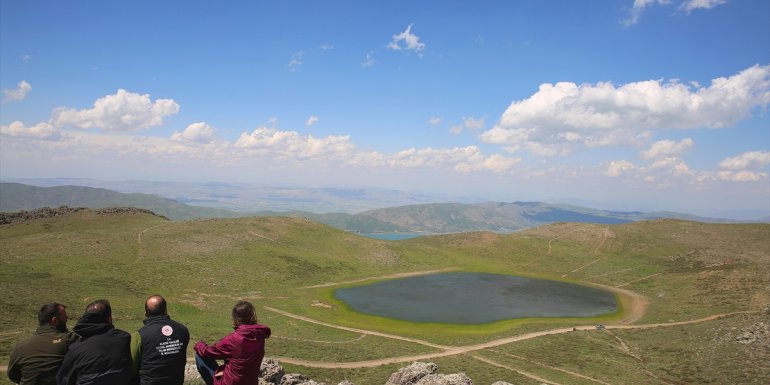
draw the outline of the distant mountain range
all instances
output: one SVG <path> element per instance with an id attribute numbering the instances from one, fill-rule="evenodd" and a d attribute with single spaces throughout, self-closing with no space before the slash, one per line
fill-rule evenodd
<path id="1" fill-rule="evenodd" d="M 305 211 L 262 211 L 249 214 L 214 208 L 188 205 L 177 201 L 155 195 L 139 193 L 121 193 L 101 188 L 73 186 L 38 187 L 15 183 L 0 183 L 0 212 L 11 212 L 61 206 L 97 208 L 114 207 L 135 207 L 149 210 L 174 220 L 221 217 L 228 218 L 246 215 L 266 216 L 270 215 L 302 217 L 348 231 L 363 233 L 413 233 L 436 234 L 475 231 L 510 232 L 557 222 L 584 222 L 604 224 L 616 224 L 658 218 L 672 218 L 711 223 L 728 223 L 739 221 L 702 217 L 671 212 L 629 212 L 600 210 L 570 205 L 557 205 L 539 202 L 438 203 L 418 204 L 368 210 L 356 214 L 340 213 L 328 213 L 322 214 Z"/>
<path id="2" fill-rule="evenodd" d="M 213 208 L 187 205 L 173 200 L 154 195 L 138 193 L 125 194 L 105 189 L 77 186 L 38 187 L 15 183 L 0 183 L 0 212 L 15 212 L 25 210 L 31 210 L 43 207 L 56 207 L 63 206 L 92 208 L 93 209 L 111 207 L 135 207 L 149 210 L 173 220 L 220 217 L 229 218 L 237 217 L 243 215 L 231 211 Z"/>
<path id="3" fill-rule="evenodd" d="M 603 224 L 616 224 L 660 218 L 671 218 L 710 223 L 735 223 L 740 221 L 702 217 L 671 212 L 626 212 L 599 210 L 567 205 L 556 205 L 538 202 L 515 202 L 511 203 L 491 202 L 474 204 L 442 203 L 404 206 L 371 210 L 356 214 L 333 213 L 329 214 L 318 214 L 307 212 L 296 212 L 286 213 L 264 212 L 259 215 L 283 215 L 300 216 L 341 229 L 365 233 L 419 233 L 436 234 L 475 231 L 510 232 L 557 222 L 583 222 Z"/>

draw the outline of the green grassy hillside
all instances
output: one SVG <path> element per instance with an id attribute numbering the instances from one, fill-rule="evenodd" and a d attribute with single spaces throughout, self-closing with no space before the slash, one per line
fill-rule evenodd
<path id="1" fill-rule="evenodd" d="M 116 207 L 134 207 L 146 209 L 174 220 L 221 217 L 226 218 L 238 217 L 240 214 L 226 210 L 188 205 L 155 195 L 138 193 L 126 194 L 105 189 L 77 186 L 38 187 L 15 183 L 0 183 L 0 212 L 14 212 L 24 210 L 32 210 L 44 207 L 56 207 L 63 206 L 97 208 Z"/>
<path id="2" fill-rule="evenodd" d="M 604 323 L 611 325 L 640 325 L 695 320 L 717 314 L 743 312 L 708 321 L 630 329 L 586 330 L 545 336 L 432 358 L 443 374 L 464 371 L 479 385 L 501 380 L 517 384 L 538 384 L 532 376 L 563 384 L 601 383 L 624 384 L 697 383 L 732 383 L 761 384 L 769 382 L 770 336 L 761 334 L 762 322 L 768 322 L 770 297 L 770 224 L 727 225 L 665 220 L 613 225 L 561 223 L 513 234 L 471 233 L 425 237 L 395 242 L 372 240 L 299 218 L 259 217 L 172 222 L 147 214 L 99 215 L 89 209 L 66 216 L 0 226 L 0 330 L 0 359 L 6 362 L 12 345 L 34 329 L 36 310 L 42 302 L 64 302 L 75 315 L 91 300 L 104 297 L 112 300 L 117 327 L 132 331 L 141 326 L 144 297 L 160 292 L 169 300 L 171 316 L 189 325 L 193 339 L 217 340 L 230 330 L 228 315 L 233 302 L 244 297 L 255 302 L 261 320 L 275 331 L 268 344 L 268 356 L 282 359 L 288 371 L 304 373 L 317 380 L 335 384 L 346 378 L 360 385 L 385 383 L 389 374 L 409 363 L 411 356 L 445 352 L 441 346 L 463 347 L 539 331 Z M 411 323 L 355 314 L 333 298 L 333 288 L 395 274 L 445 269 L 516 274 L 604 286 L 618 291 L 625 314 L 594 319 L 528 319 L 473 326 Z M 317 363 L 350 363 L 395 358 L 407 360 L 372 367 L 326 368 Z M 757 341 L 742 344 L 737 337 L 756 328 Z M 639 295 L 647 299 L 643 307 Z"/>

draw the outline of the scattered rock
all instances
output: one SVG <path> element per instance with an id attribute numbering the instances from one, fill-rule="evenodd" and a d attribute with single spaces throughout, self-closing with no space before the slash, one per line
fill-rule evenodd
<path id="1" fill-rule="evenodd" d="M 490 385 L 514 385 L 509 383 L 508 382 L 498 381 L 497 381 Z"/>
<path id="2" fill-rule="evenodd" d="M 260 373 L 259 377 L 267 383 L 279 385 L 285 373 L 283 368 L 277 360 L 267 358 L 263 360 L 260 369 Z"/>
<path id="3" fill-rule="evenodd" d="M 312 380 L 308 377 L 304 375 L 295 373 L 293 374 L 285 374 L 281 379 L 279 385 L 326 385 Z"/>
<path id="4" fill-rule="evenodd" d="M 410 366 L 404 367 L 393 373 L 385 384 L 386 385 L 412 385 L 417 383 L 417 381 L 430 374 L 434 374 L 437 370 L 437 366 L 435 363 L 413 362 Z"/>
<path id="5" fill-rule="evenodd" d="M 451 374 L 447 375 L 441 374 L 430 374 L 425 376 L 418 381 L 415 385 L 473 385 L 473 383 L 469 377 L 463 373 L 459 373 L 455 374 Z"/>
<path id="6" fill-rule="evenodd" d="M 75 208 L 66 206 L 61 206 L 57 208 L 45 207 L 29 211 L 21 211 L 12 213 L 0 212 L 0 225 L 5 224 L 24 222 L 33 220 L 65 216 L 74 213 L 91 209 L 80 207 Z M 166 217 L 156 214 L 149 210 L 130 207 L 114 207 L 110 208 L 96 209 L 92 211 L 98 215 L 134 214 L 148 214 L 157 216 L 169 220 Z"/>
<path id="7" fill-rule="evenodd" d="M 770 334 L 770 324 L 763 322 L 759 322 L 753 325 L 752 325 L 734 338 L 738 343 L 745 344 L 750 344 L 759 341 L 763 339 Z"/>
<path id="8" fill-rule="evenodd" d="M 352 382 L 347 380 L 344 381 L 339 383 L 338 385 L 356 385 Z"/>

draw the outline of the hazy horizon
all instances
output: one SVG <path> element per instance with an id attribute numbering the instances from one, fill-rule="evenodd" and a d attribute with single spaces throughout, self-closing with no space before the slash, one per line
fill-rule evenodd
<path id="1" fill-rule="evenodd" d="M 66 3 L 46 1 L 0 2 L 0 179 L 79 178 L 112 181 L 220 182 L 270 186 L 385 189 L 450 197 L 474 197 L 495 201 L 536 201 L 577 204 L 598 209 L 679 212 L 705 216 L 750 219 L 770 217 L 770 2 L 763 0 L 731 1 L 714 0 L 632 1 L 599 0 L 588 3 L 569 1 L 505 2 L 330 2 L 222 3 L 194 2 Z"/>

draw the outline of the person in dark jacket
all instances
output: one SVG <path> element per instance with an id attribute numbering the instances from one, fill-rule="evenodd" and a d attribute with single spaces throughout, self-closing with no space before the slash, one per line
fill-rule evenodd
<path id="1" fill-rule="evenodd" d="M 80 336 L 80 340 L 72 344 L 65 356 L 61 367 L 57 375 L 57 385 L 130 385 L 130 333 L 114 328 L 112 321 L 111 307 L 109 301 L 102 299 L 93 302 L 87 306 L 85 312 L 73 329 Z"/>
<path id="2" fill-rule="evenodd" d="M 265 352 L 265 339 L 269 338 L 271 332 L 270 328 L 264 325 L 258 324 L 255 310 L 253 305 L 246 301 L 240 301 L 232 308 L 232 318 L 235 331 L 214 344 L 208 345 L 202 341 L 197 342 L 195 346 L 197 368 L 207 385 L 250 385 L 258 383 L 260 368 Z M 216 359 L 224 359 L 224 365 L 218 365 Z"/>
<path id="3" fill-rule="evenodd" d="M 22 385 L 56 385 L 56 376 L 69 345 L 77 339 L 77 335 L 67 329 L 67 322 L 68 318 L 65 305 L 57 303 L 49 303 L 42 306 L 38 313 L 38 328 L 33 335 L 17 343 L 10 357 L 7 375 L 12 382 Z"/>
<path id="4" fill-rule="evenodd" d="M 187 348 L 189 340 L 189 332 L 186 326 L 171 319 L 167 312 L 167 304 L 164 298 L 158 294 L 148 297 L 145 303 L 145 315 L 144 326 L 132 335 L 131 342 L 132 370 L 133 382 L 142 385 L 182 385 L 184 381 Z"/>

